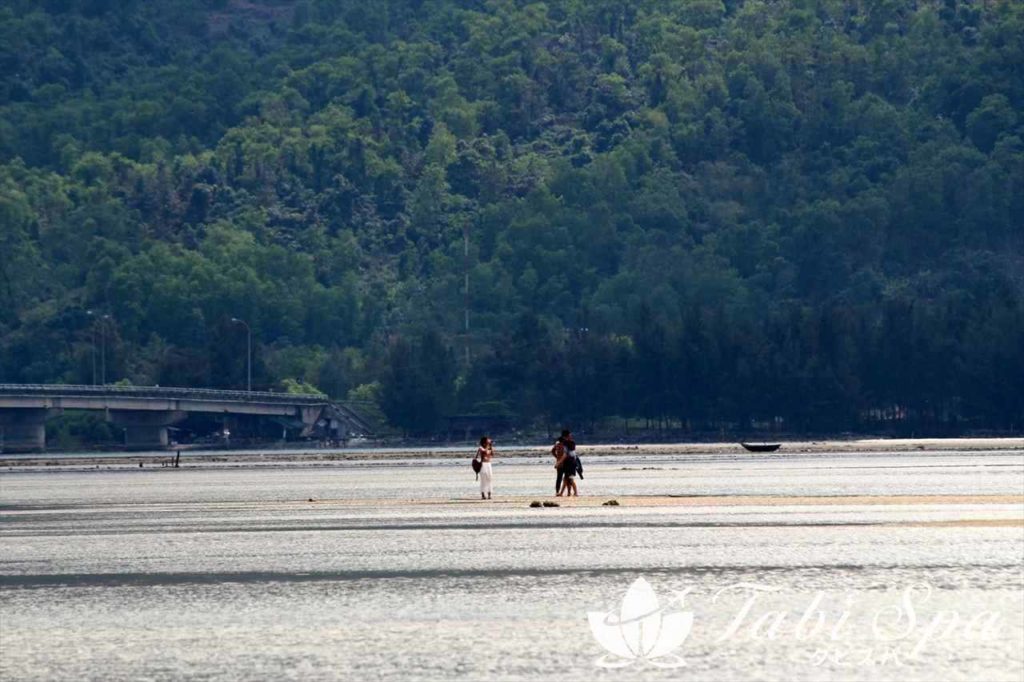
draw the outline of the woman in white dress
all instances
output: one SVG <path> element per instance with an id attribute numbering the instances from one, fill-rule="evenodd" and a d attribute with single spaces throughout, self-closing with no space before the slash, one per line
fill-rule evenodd
<path id="1" fill-rule="evenodd" d="M 483 436 L 480 440 L 476 457 L 481 461 L 481 468 L 479 472 L 481 499 L 491 499 L 493 490 L 492 479 L 492 466 L 491 462 L 494 456 L 493 449 L 493 441 L 487 436 Z"/>

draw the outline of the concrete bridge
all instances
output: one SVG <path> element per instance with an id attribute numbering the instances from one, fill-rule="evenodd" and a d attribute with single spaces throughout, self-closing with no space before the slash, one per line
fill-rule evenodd
<path id="1" fill-rule="evenodd" d="M 183 388 L 105 386 L 0 384 L 0 451 L 9 452 L 42 451 L 46 445 L 45 421 L 69 409 L 104 411 L 106 420 L 125 429 L 125 446 L 131 449 L 154 449 L 168 446 L 168 427 L 180 422 L 192 413 L 269 416 L 287 420 L 300 428 L 302 435 L 309 435 L 321 419 L 329 421 L 333 427 L 367 434 L 370 428 L 346 406 L 330 403 L 325 396 Z"/>

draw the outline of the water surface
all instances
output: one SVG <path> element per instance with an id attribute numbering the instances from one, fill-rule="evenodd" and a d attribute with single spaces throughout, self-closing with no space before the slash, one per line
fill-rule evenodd
<path id="1" fill-rule="evenodd" d="M 806 502 L 806 496 L 891 495 L 1024 495 L 1024 456 L 1020 453 L 945 453 L 916 454 L 619 456 L 588 460 L 582 493 L 606 499 L 625 495 L 769 496 L 774 502 L 652 507 L 527 508 L 527 499 L 549 499 L 554 473 L 545 457 L 500 460 L 495 466 L 497 501 L 477 502 L 469 462 L 416 458 L 310 466 L 274 462 L 263 466 L 9 472 L 0 475 L 0 578 L 1 678 L 22 680 L 247 679 L 692 679 L 851 680 L 1020 679 L 1024 673 L 1024 510 L 1019 502 L 821 505 Z M 617 611 L 627 589 L 640 575 L 648 579 L 667 611 L 692 611 L 694 628 L 677 652 L 687 667 L 666 670 L 641 660 L 614 671 L 594 665 L 605 652 L 590 634 L 587 611 Z M 992 637 L 980 638 L 948 624 L 954 611 L 961 620 L 989 612 L 1001 619 Z M 833 639 L 824 626 L 813 636 L 797 637 L 793 625 L 808 611 L 830 628 L 847 612 L 846 624 Z M 741 583 L 757 587 L 758 596 L 733 636 L 723 637 L 756 589 L 718 590 Z M 920 641 L 937 613 L 949 634 Z M 772 639 L 754 626 L 771 621 L 787 613 Z M 908 629 L 907 598 L 913 606 L 916 627 Z M 689 590 L 680 604 L 673 594 Z"/>

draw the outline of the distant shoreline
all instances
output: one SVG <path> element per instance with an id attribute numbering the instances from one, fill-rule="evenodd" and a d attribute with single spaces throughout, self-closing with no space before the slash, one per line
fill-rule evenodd
<path id="1" fill-rule="evenodd" d="M 738 443 L 580 444 L 579 453 L 586 457 L 603 457 L 621 455 L 656 456 L 689 455 L 770 457 L 783 457 L 794 454 L 852 454 L 877 452 L 900 453 L 947 452 L 1024 451 L 1024 437 L 1018 438 L 950 438 L 783 441 L 781 449 L 775 453 L 748 453 Z M 472 457 L 472 446 L 467 444 L 428 447 L 319 448 L 219 450 L 182 450 L 181 464 L 215 464 L 234 465 L 280 463 L 328 464 L 332 462 L 404 459 L 460 459 Z M 40 469 L 132 467 L 167 468 L 175 458 L 176 450 L 135 453 L 74 453 L 0 454 L 0 470 Z M 498 443 L 497 456 L 522 458 L 547 456 L 549 445 L 502 445 Z"/>

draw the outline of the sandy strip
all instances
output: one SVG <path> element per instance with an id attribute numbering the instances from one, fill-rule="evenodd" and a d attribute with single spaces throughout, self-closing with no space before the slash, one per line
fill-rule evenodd
<path id="1" fill-rule="evenodd" d="M 1024 518 L 1019 519 L 969 519 L 945 521 L 923 521 L 896 523 L 890 523 L 884 524 L 892 526 L 949 528 L 956 527 L 983 527 L 987 528 L 1000 527 L 1015 527 L 1024 528 Z"/>
<path id="2" fill-rule="evenodd" d="M 614 506 L 635 508 L 652 507 L 696 507 L 719 506 L 738 507 L 825 506 L 878 505 L 900 506 L 915 505 L 1020 505 L 1024 513 L 1024 495 L 902 495 L 884 496 L 876 495 L 854 496 L 737 496 L 633 496 L 557 498 L 553 496 L 508 496 L 486 501 L 475 498 L 394 500 L 390 499 L 326 499 L 306 500 L 306 504 L 389 508 L 393 509 L 412 506 L 477 505 L 483 508 L 498 506 L 528 507 L 533 501 L 555 503 L 562 507 L 589 507 Z M 618 505 L 605 505 L 612 500 Z"/>

